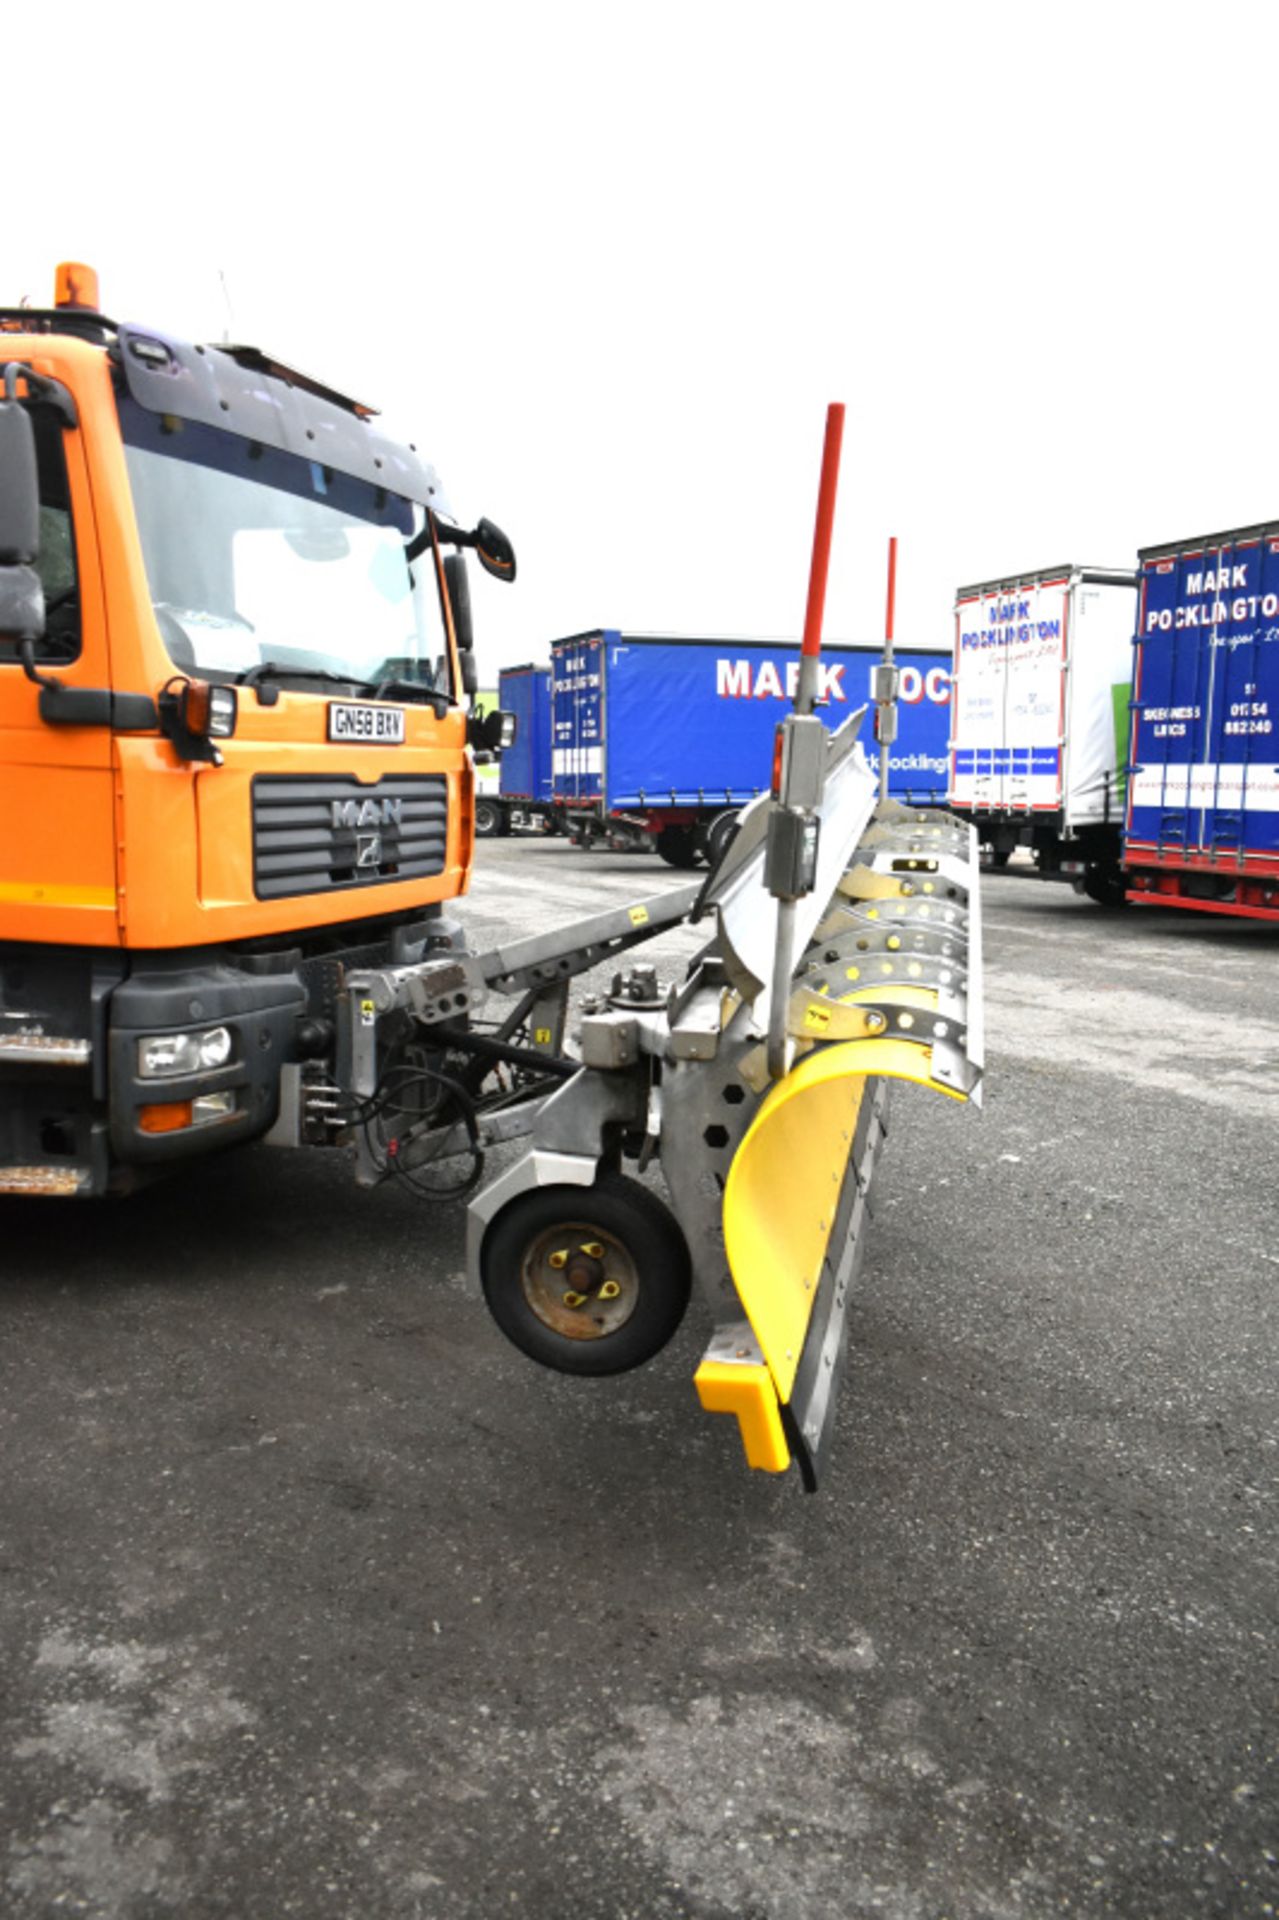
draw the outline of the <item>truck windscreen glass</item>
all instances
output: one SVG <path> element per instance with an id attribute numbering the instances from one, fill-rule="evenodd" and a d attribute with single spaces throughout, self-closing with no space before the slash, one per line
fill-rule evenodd
<path id="1" fill-rule="evenodd" d="M 151 596 L 162 638 L 176 669 L 234 676 L 264 665 L 343 676 L 373 685 L 391 678 L 448 688 L 444 637 L 432 559 L 409 564 L 405 546 L 422 527 L 422 508 L 330 468 L 213 428 L 154 413 L 122 395 L 119 402 L 126 455 Z"/>

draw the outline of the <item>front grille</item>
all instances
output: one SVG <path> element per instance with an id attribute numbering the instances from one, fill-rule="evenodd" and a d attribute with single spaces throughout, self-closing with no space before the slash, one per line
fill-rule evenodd
<path id="1" fill-rule="evenodd" d="M 447 831 L 447 785 L 444 775 L 403 775 L 364 785 L 353 777 L 261 776 L 252 782 L 252 802 L 255 892 L 260 899 L 345 890 L 435 875 L 444 869 Z"/>

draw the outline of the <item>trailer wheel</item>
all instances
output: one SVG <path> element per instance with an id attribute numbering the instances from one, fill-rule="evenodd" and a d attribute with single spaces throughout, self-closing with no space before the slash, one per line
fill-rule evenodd
<path id="1" fill-rule="evenodd" d="M 503 1333 L 529 1357 L 554 1370 L 577 1375 L 609 1375 L 638 1367 L 658 1353 L 676 1331 L 688 1304 L 691 1280 L 688 1249 L 675 1219 L 658 1197 L 633 1180 L 605 1174 L 592 1187 L 560 1186 L 538 1189 L 511 1202 L 488 1228 L 481 1252 L 482 1284 L 488 1306 Z"/>
<path id="2" fill-rule="evenodd" d="M 1085 868 L 1082 884 L 1084 893 L 1097 904 L 1110 909 L 1122 908 L 1126 903 L 1126 885 L 1123 874 L 1114 867 L 1089 864 Z"/>
<path id="3" fill-rule="evenodd" d="M 705 832 L 705 850 L 708 863 L 712 869 L 717 867 L 737 834 L 741 822 L 737 810 L 727 809 L 712 819 Z"/>
<path id="4" fill-rule="evenodd" d="M 679 826 L 665 826 L 659 832 L 656 839 L 656 851 L 663 860 L 674 867 L 686 869 L 694 868 L 699 860 L 693 828 Z"/>
<path id="5" fill-rule="evenodd" d="M 505 830 L 505 818 L 503 810 L 496 802 L 489 798 L 482 797 L 476 799 L 474 813 L 475 833 L 477 837 L 500 837 Z"/>

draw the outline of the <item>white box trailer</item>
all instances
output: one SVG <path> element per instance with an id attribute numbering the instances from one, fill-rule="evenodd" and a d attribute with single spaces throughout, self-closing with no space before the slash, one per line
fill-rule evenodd
<path id="1" fill-rule="evenodd" d="M 948 805 L 973 823 L 996 864 L 1004 864 L 1018 845 L 1032 847 L 1040 873 L 1074 878 L 1097 899 L 1121 898 L 1120 849 L 1126 786 L 1128 729 L 1137 581 L 1133 570 L 1064 566 L 1010 575 L 957 590 Z"/>

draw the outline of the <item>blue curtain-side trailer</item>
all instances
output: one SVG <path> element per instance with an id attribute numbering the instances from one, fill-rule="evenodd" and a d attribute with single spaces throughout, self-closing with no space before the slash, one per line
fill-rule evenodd
<path id="1" fill-rule="evenodd" d="M 501 752 L 498 791 L 476 796 L 476 833 L 481 837 L 504 835 L 518 827 L 543 832 L 554 830 L 557 824 L 551 773 L 550 669 L 544 666 L 522 665 L 500 671 L 497 705 L 516 716 L 516 729 L 513 744 Z"/>
<path id="2" fill-rule="evenodd" d="M 1140 549 L 1140 581 L 1132 705 L 1131 760 L 1123 860 L 1128 901 L 1271 920 L 1279 919 L 1279 522 Z"/>
<path id="3" fill-rule="evenodd" d="M 576 838 L 622 844 L 651 838 L 664 858 L 677 867 L 717 860 L 735 829 L 738 810 L 770 785 L 776 725 L 793 702 L 799 662 L 798 643 L 643 635 L 602 628 L 554 642 L 552 649 L 552 755 L 555 798 Z M 918 805 L 944 804 L 947 781 L 951 666 L 949 651 L 898 648 L 894 657 L 901 673 L 898 736 L 889 755 L 891 797 Z M 882 656 L 878 646 L 826 646 L 821 657 L 820 712 L 832 729 L 872 698 L 871 673 Z M 862 741 L 874 760 L 873 714 L 867 713 Z"/>

